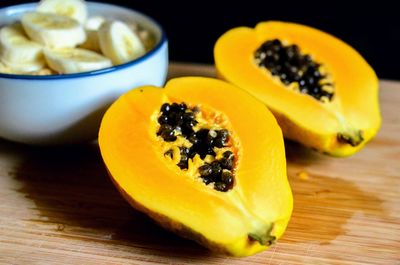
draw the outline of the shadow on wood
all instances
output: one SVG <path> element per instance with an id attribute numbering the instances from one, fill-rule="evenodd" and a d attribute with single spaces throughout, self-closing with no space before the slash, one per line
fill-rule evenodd
<path id="1" fill-rule="evenodd" d="M 340 177 L 329 177 L 329 169 L 325 164 L 334 162 L 338 163 L 348 162 L 350 158 L 345 161 L 343 158 L 335 158 L 329 157 L 290 141 L 285 141 L 287 161 L 290 166 L 288 168 L 288 176 L 293 191 L 294 199 L 294 208 L 293 215 L 282 243 L 287 237 L 292 242 L 306 242 L 311 241 L 320 244 L 328 244 L 338 236 L 348 234 L 346 230 L 346 225 L 349 219 L 356 213 L 360 213 L 368 217 L 381 217 L 390 218 L 385 211 L 382 205 L 382 200 L 376 196 L 363 191 L 354 182 L 347 180 L 348 172 Z M 325 172 L 307 172 L 306 170 L 311 164 L 315 168 L 317 164 L 328 171 Z"/>
<path id="2" fill-rule="evenodd" d="M 97 144 L 52 148 L 36 148 L 4 142 L 2 153 L 11 155 L 16 154 L 23 160 L 8 174 L 21 183 L 17 191 L 34 203 L 37 214 L 27 221 L 34 226 L 47 225 L 44 233 L 57 237 L 77 240 L 83 244 L 100 244 L 99 249 L 115 248 L 122 249 L 121 256 L 126 257 L 126 253 L 161 258 L 166 261 L 173 259 L 178 262 L 203 263 L 216 256 L 194 242 L 181 238 L 159 227 L 143 214 L 134 210 L 124 201 L 111 182 L 102 161 Z M 343 177 L 329 177 L 329 174 L 320 174 L 314 170 L 319 167 L 326 169 L 326 162 L 332 163 L 332 158 L 326 157 L 292 142 L 286 142 L 286 149 L 288 164 L 288 176 L 293 190 L 295 203 L 293 215 L 285 235 L 276 246 L 283 253 L 290 252 L 288 243 L 300 245 L 306 244 L 329 245 L 337 236 L 349 234 L 346 230 L 347 224 L 355 213 L 375 217 L 387 216 L 380 199 L 359 189 L 355 183 Z M 301 171 L 312 167 L 307 179 L 301 179 L 297 174 Z"/>
<path id="3" fill-rule="evenodd" d="M 34 148 L 10 143 L 14 152 L 19 149 L 25 153 L 24 159 L 18 167 L 11 174 L 21 183 L 21 187 L 18 191 L 34 202 L 39 213 L 37 217 L 27 221 L 37 223 L 53 223 L 58 236 L 121 246 L 131 253 L 138 251 L 142 254 L 161 257 L 187 260 L 188 259 L 200 261 L 210 255 L 209 251 L 191 241 L 182 238 L 161 228 L 146 216 L 130 207 L 123 199 L 113 185 L 108 176 L 100 155 L 97 144 L 77 146 L 52 148 Z"/>

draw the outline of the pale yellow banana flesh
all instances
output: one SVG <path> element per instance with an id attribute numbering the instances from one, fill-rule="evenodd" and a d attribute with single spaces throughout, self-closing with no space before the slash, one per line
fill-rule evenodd
<path id="1" fill-rule="evenodd" d="M 44 75 L 61 73 L 62 74 L 91 71 L 96 70 L 131 61 L 143 55 L 152 48 L 151 39 L 149 33 L 141 29 L 140 25 L 134 22 L 108 21 L 106 17 L 98 16 L 87 17 L 87 8 L 84 0 L 43 0 L 38 3 L 37 11 L 24 13 L 20 22 L 0 28 L 0 73 L 40 75 Z"/>
<path id="2" fill-rule="evenodd" d="M 122 64 L 133 60 L 145 54 L 146 52 L 145 48 L 139 37 L 123 22 L 119 21 L 110 21 L 103 24 L 100 28 L 98 32 L 100 46 L 102 53 L 112 60 L 114 65 Z"/>
<path id="3" fill-rule="evenodd" d="M 47 47 L 56 48 L 72 48 L 82 43 L 86 40 L 86 35 L 82 25 L 81 25 L 75 20 L 70 18 L 49 13 L 32 12 L 28 12 L 22 15 L 21 21 L 27 35 L 33 40 Z"/>
<path id="4" fill-rule="evenodd" d="M 85 24 L 87 17 L 87 8 L 85 2 L 81 0 L 41 0 L 36 10 L 40 12 L 53 13 L 59 15 L 66 16 L 76 20 L 81 24 Z"/>
<path id="5" fill-rule="evenodd" d="M 94 30 L 86 30 L 86 41 L 80 45 L 79 44 L 79 48 L 87 49 L 93 51 L 100 53 L 101 53 L 100 45 L 99 41 L 98 32 Z"/>
<path id="6" fill-rule="evenodd" d="M 99 54 L 92 51 L 87 50 L 78 48 L 70 49 L 72 48 L 65 48 L 63 49 L 45 49 L 44 52 L 46 60 L 49 66 L 53 69 L 60 73 L 65 74 L 83 72 L 98 70 L 112 66 L 111 61 L 107 58 Z"/>
<path id="7" fill-rule="evenodd" d="M 106 20 L 104 17 L 100 16 L 93 16 L 88 18 L 85 24 L 85 29 L 95 31 L 97 31 Z"/>
<path id="8" fill-rule="evenodd" d="M 0 58 L 1 62 L 9 68 L 8 72 L 20 73 L 21 72 L 30 72 L 40 70 L 45 64 L 42 50 L 42 46 L 34 42 L 29 40 L 24 31 L 20 23 L 16 23 L 11 25 L 4 27 L 0 29 Z"/>

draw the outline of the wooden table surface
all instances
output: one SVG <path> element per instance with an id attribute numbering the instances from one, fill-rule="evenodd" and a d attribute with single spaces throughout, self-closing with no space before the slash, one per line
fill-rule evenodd
<path id="1" fill-rule="evenodd" d="M 294 143 L 286 142 L 288 166 L 288 175 L 294 194 L 294 212 L 286 232 L 282 239 L 269 250 L 254 256 L 239 259 L 213 254 L 197 244 L 179 237 L 160 228 L 145 216 L 132 208 L 124 201 L 108 178 L 96 144 L 58 148 L 43 148 L 31 147 L 0 140 L 0 264 L 7 264 L 308 264 L 400 264 L 400 83 L 382 80 L 380 96 L 383 119 L 383 125 L 377 137 L 360 152 L 351 158 L 341 159 L 327 157 L 306 149 Z M 169 76 L 192 75 L 214 75 L 214 70 L 208 66 L 173 64 Z M 305 172 L 309 178 L 299 176 L 299 172 Z"/>

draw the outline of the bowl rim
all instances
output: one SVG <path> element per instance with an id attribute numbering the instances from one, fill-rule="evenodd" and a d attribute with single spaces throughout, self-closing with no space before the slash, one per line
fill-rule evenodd
<path id="1" fill-rule="evenodd" d="M 152 49 L 142 56 L 135 59 L 126 63 L 101 69 L 91 71 L 75 73 L 66 74 L 48 75 L 37 75 L 15 74 L 0 73 L 0 78 L 13 79 L 45 80 L 51 80 L 66 79 L 86 77 L 90 77 L 102 74 L 114 72 L 139 64 L 144 61 L 145 61 L 159 51 L 168 41 L 165 30 L 160 23 L 148 15 L 134 9 L 123 6 L 100 2 L 94 1 L 87 1 L 88 3 L 92 3 L 106 6 L 110 6 L 129 10 L 139 14 L 147 19 L 157 27 L 159 28 L 161 33 L 161 37 L 159 41 Z M 8 6 L 0 8 L 0 10 L 16 8 L 22 8 L 25 6 L 30 6 L 38 4 L 36 3 L 23 3 L 25 4 L 20 4 Z"/>

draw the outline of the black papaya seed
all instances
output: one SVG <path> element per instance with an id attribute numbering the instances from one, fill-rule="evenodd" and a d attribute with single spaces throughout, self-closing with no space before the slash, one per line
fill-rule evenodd
<path id="1" fill-rule="evenodd" d="M 222 182 L 215 182 L 214 187 L 217 191 L 227 191 L 228 189 L 226 184 Z"/>
<path id="2" fill-rule="evenodd" d="M 161 107 L 161 112 L 166 113 L 170 111 L 170 104 L 166 103 L 164 103 Z"/>
<path id="3" fill-rule="evenodd" d="M 198 168 L 199 172 L 202 177 L 205 176 L 209 176 L 213 173 L 211 165 L 207 164 L 206 164 L 202 166 L 201 166 Z"/>
<path id="4" fill-rule="evenodd" d="M 187 170 L 189 165 L 189 160 L 198 155 L 203 159 L 210 155 L 213 162 L 204 164 L 198 168 L 201 180 L 207 185 L 214 182 L 214 189 L 223 192 L 227 191 L 233 187 L 234 177 L 232 171 L 234 157 L 232 151 L 224 151 L 222 159 L 216 160 L 216 152 L 213 148 L 222 148 L 228 143 L 230 135 L 228 130 L 222 128 L 217 130 L 213 129 L 202 128 L 198 129 L 194 127 L 199 123 L 196 119 L 196 114 L 200 112 L 200 107 L 196 106 L 190 109 L 184 102 L 179 103 L 164 103 L 160 108 L 160 112 L 157 120 L 160 126 L 156 134 L 162 138 L 166 142 L 175 142 L 180 137 L 185 139 L 191 143 L 191 147 L 185 147 L 177 142 L 172 146 L 179 147 L 180 153 L 180 160 L 176 165 L 182 170 Z M 168 149 L 163 155 L 174 159 L 174 153 L 172 149 Z M 275 46 L 271 43 L 269 54 L 276 56 L 273 52 Z M 282 49 L 279 56 L 284 57 Z M 276 67 L 278 72 L 281 68 L 279 65 Z"/>
<path id="5" fill-rule="evenodd" d="M 298 82 L 300 92 L 311 96 L 318 100 L 320 100 L 322 96 L 320 92 L 315 92 L 317 89 L 322 90 L 322 85 L 319 81 L 327 78 L 322 74 L 319 69 L 321 65 L 320 63 L 314 61 L 311 55 L 307 54 L 302 54 L 299 47 L 295 44 L 291 45 L 285 45 L 278 39 L 266 40 L 254 53 L 255 60 L 258 66 L 265 68 L 273 75 L 279 77 L 280 81 L 286 86 L 287 86 L 294 82 Z M 332 92 L 327 92 L 330 96 L 323 96 L 330 100 L 334 97 Z"/>
<path id="6" fill-rule="evenodd" d="M 225 169 L 222 173 L 221 180 L 224 184 L 225 183 L 227 187 L 232 187 L 233 183 L 233 176 L 231 172 L 226 170 Z"/>
<path id="7" fill-rule="evenodd" d="M 169 119 L 168 120 L 168 116 L 164 115 L 161 115 L 158 119 L 159 124 L 167 124 Z"/>

